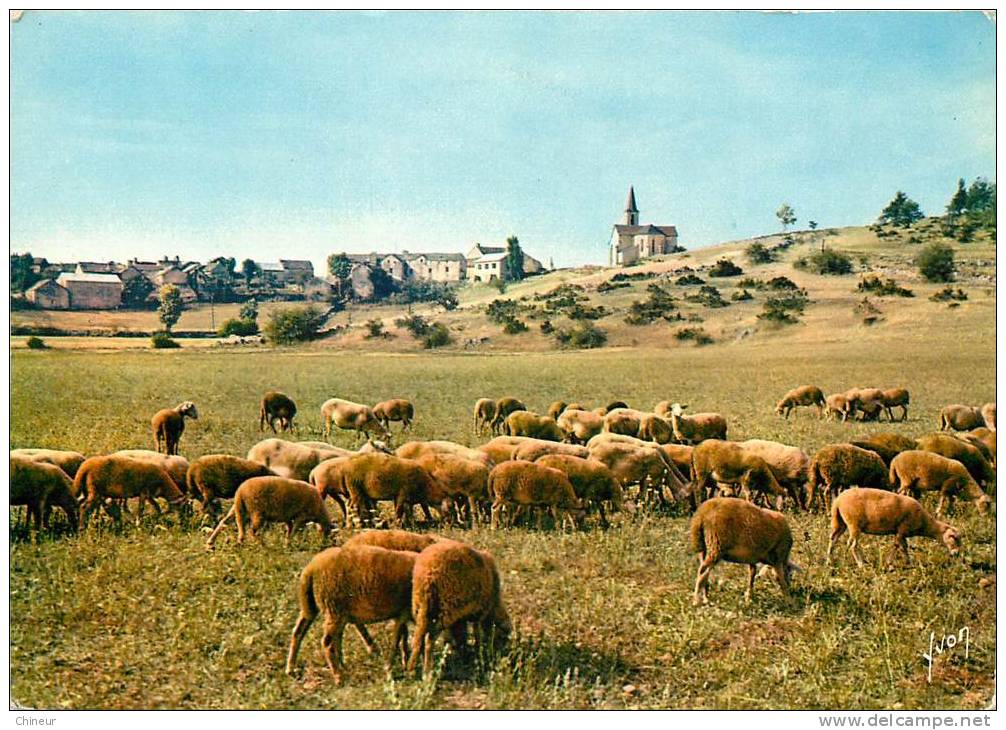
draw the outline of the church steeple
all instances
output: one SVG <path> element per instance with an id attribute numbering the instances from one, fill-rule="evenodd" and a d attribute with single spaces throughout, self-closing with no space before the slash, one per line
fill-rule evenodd
<path id="1" fill-rule="evenodd" d="M 638 225 L 638 214 L 639 212 L 635 201 L 634 188 L 630 185 L 626 206 L 624 220 L 626 225 Z"/>

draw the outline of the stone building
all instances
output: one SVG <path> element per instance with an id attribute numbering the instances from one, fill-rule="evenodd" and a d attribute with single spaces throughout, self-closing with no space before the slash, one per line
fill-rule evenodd
<path id="1" fill-rule="evenodd" d="M 506 248 L 486 246 L 476 243 L 466 256 L 467 266 L 467 278 L 474 281 L 490 281 L 495 278 L 510 278 L 506 270 Z M 544 270 L 542 263 L 529 255 L 522 248 L 523 262 L 523 272 L 525 276 L 540 273 Z"/>
<path id="2" fill-rule="evenodd" d="M 675 226 L 669 225 L 639 224 L 639 214 L 634 194 L 634 189 L 630 186 L 623 222 L 614 225 L 609 244 L 609 266 L 625 265 L 646 258 L 673 253 L 681 249 L 677 245 L 678 234 Z"/>
<path id="3" fill-rule="evenodd" d="M 60 286 L 64 287 L 69 293 L 69 309 L 115 309 L 121 305 L 122 282 L 117 274 L 105 273 L 65 273 L 60 275 L 56 282 Z"/>
<path id="4" fill-rule="evenodd" d="M 25 296 L 28 301 L 43 309 L 65 310 L 70 308 L 70 293 L 65 287 L 50 279 L 45 279 L 36 283 L 26 291 Z"/>

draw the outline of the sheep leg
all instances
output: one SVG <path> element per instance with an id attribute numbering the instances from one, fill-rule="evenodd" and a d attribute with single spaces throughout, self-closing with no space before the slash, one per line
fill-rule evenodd
<path id="1" fill-rule="evenodd" d="M 376 650 L 376 643 L 371 636 L 365 625 L 361 623 L 354 623 L 353 625 L 357 633 L 365 645 L 368 653 L 372 655 Z"/>
<path id="2" fill-rule="evenodd" d="M 400 616 L 395 620 L 393 632 L 393 642 L 387 657 L 386 666 L 390 672 L 394 664 L 396 656 L 400 656 L 405 664 L 407 658 L 406 653 L 406 649 L 408 641 L 408 619 Z"/>
<path id="3" fill-rule="evenodd" d="M 600 519 L 600 524 L 603 529 L 608 529 L 610 525 L 606 517 L 604 510 L 603 501 L 599 500 L 596 502 L 598 510 Z"/>
<path id="4" fill-rule="evenodd" d="M 757 568 L 756 564 L 748 564 L 749 574 L 748 586 L 745 595 L 745 601 L 749 604 L 752 600 L 755 580 L 757 572 Z"/>
<path id="5" fill-rule="evenodd" d="M 836 545 L 839 539 L 846 529 L 846 525 L 838 515 L 836 515 L 836 519 L 834 519 L 827 552 L 826 560 L 826 564 L 830 565 L 832 563 L 833 553 Z"/>
<path id="6" fill-rule="evenodd" d="M 492 506 L 491 511 L 491 522 L 490 524 L 491 530 L 497 530 L 499 525 L 500 513 L 503 505 L 500 501 L 495 501 Z"/>
<path id="7" fill-rule="evenodd" d="M 313 606 L 309 608 L 309 612 L 305 613 L 305 607 L 303 607 L 293 630 L 289 649 L 286 667 L 286 674 L 293 675 L 295 661 L 298 654 L 301 642 L 315 619 L 317 615 L 317 610 Z"/>
<path id="8" fill-rule="evenodd" d="M 941 492 L 936 512 L 936 516 L 939 517 L 943 514 L 944 506 L 947 499 L 948 495 Z"/>
<path id="9" fill-rule="evenodd" d="M 421 652 L 423 652 L 426 641 L 429 624 L 427 611 L 426 607 L 421 605 L 415 617 L 415 633 L 412 640 L 410 653 L 406 668 L 409 673 L 414 671 L 418 662 Z"/>
<path id="10" fill-rule="evenodd" d="M 708 602 L 707 591 L 708 593 L 708 582 L 711 571 L 718 559 L 710 552 L 705 554 L 698 568 L 697 577 L 693 599 L 693 605 L 698 606 Z"/>
<path id="11" fill-rule="evenodd" d="M 789 595 L 789 565 L 788 559 L 773 566 L 773 569 L 781 590 L 784 595 Z"/>
<path id="12" fill-rule="evenodd" d="M 860 534 L 858 529 L 853 525 L 849 525 L 849 543 L 850 551 L 859 568 L 863 568 L 865 564 L 863 559 L 858 549 L 858 541 Z"/>
<path id="13" fill-rule="evenodd" d="M 239 534 L 243 532 L 243 526 L 237 518 L 236 509 L 233 504 L 230 509 L 220 521 L 216 527 L 211 533 L 208 538 L 206 544 L 207 549 L 212 548 L 214 542 L 218 535 L 223 529 L 228 519 L 234 517 L 239 524 Z"/>
<path id="14" fill-rule="evenodd" d="M 327 616 L 325 622 L 322 640 L 322 647 L 329 667 L 336 685 L 342 685 L 343 679 L 344 665 L 342 651 L 342 639 L 346 621 L 343 617 Z"/>

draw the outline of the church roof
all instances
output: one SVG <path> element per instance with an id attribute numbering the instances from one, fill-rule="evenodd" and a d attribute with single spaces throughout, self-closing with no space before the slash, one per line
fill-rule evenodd
<path id="1" fill-rule="evenodd" d="M 630 188 L 626 205 L 626 212 L 638 212 L 634 194 L 634 189 L 631 185 Z"/>
<path id="2" fill-rule="evenodd" d="M 617 224 L 613 227 L 619 235 L 663 235 L 669 237 L 677 237 L 678 234 L 675 226 L 669 226 L 667 225 L 659 226 L 651 224 L 639 225 L 629 225 Z"/>

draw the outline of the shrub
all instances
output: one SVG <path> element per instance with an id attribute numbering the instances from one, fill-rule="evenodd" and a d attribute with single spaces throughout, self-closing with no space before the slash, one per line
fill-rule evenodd
<path id="1" fill-rule="evenodd" d="M 723 299 L 718 289 L 713 286 L 705 285 L 699 288 L 698 293 L 688 295 L 684 298 L 689 302 L 698 303 L 710 308 L 719 308 L 729 306 L 729 302 Z"/>
<path id="2" fill-rule="evenodd" d="M 676 280 L 676 284 L 682 286 L 701 285 L 705 284 L 704 280 L 697 276 L 691 273 L 685 275 L 680 277 Z"/>
<path id="3" fill-rule="evenodd" d="M 774 251 L 760 242 L 754 242 L 749 244 L 745 251 L 747 257 L 750 263 L 754 265 L 770 263 L 776 259 Z"/>
<path id="4" fill-rule="evenodd" d="M 503 328 L 504 333 L 513 335 L 528 331 L 528 326 L 523 322 L 515 318 L 511 318 L 504 323 Z"/>
<path id="5" fill-rule="evenodd" d="M 555 329 L 551 321 L 547 319 L 540 324 L 540 328 L 542 333 L 547 335 L 553 333 Z"/>
<path id="6" fill-rule="evenodd" d="M 766 285 L 769 289 L 776 291 L 798 291 L 799 289 L 796 283 L 787 277 L 783 276 L 778 276 L 768 281 Z"/>
<path id="7" fill-rule="evenodd" d="M 259 330 L 257 322 L 253 319 L 233 318 L 225 321 L 220 327 L 217 334 L 222 337 L 226 337 L 231 335 L 248 336 L 258 334 Z"/>
<path id="8" fill-rule="evenodd" d="M 806 269 L 821 275 L 844 275 L 852 272 L 852 261 L 850 257 L 840 252 L 830 249 L 814 252 L 808 257 L 802 258 L 794 263 L 794 267 L 800 269 Z"/>
<path id="9" fill-rule="evenodd" d="M 745 301 L 754 299 L 752 294 L 746 289 L 742 289 L 741 291 L 735 291 L 731 296 L 731 300 L 736 301 Z"/>
<path id="10" fill-rule="evenodd" d="M 438 304 L 448 311 L 456 309 L 458 305 L 458 300 L 455 288 L 445 283 L 421 279 L 410 279 L 401 284 L 398 291 L 389 297 L 390 302 L 398 304 L 407 304 L 425 302 L 430 302 Z"/>
<path id="11" fill-rule="evenodd" d="M 243 320 L 249 320 L 256 323 L 259 314 L 258 303 L 255 298 L 251 298 L 243 303 L 239 311 L 239 318 Z M 255 331 L 250 334 L 257 334 L 257 327 Z"/>
<path id="12" fill-rule="evenodd" d="M 746 277 L 738 281 L 735 286 L 738 288 L 762 290 L 766 287 L 766 283 L 758 279 L 750 277 Z"/>
<path id="13" fill-rule="evenodd" d="M 912 297 L 914 296 L 913 292 L 906 288 L 899 286 L 893 278 L 883 279 L 875 275 L 868 275 L 861 280 L 857 286 L 857 291 L 862 292 L 871 292 L 879 296 L 889 296 Z"/>
<path id="14" fill-rule="evenodd" d="M 164 349 L 179 348 L 180 346 L 171 336 L 168 331 L 156 331 L 151 338 L 152 347 L 155 349 Z"/>
<path id="15" fill-rule="evenodd" d="M 807 297 L 802 291 L 785 294 L 773 295 L 766 300 L 763 305 L 763 310 L 757 317 L 762 320 L 784 324 L 792 324 L 798 321 L 797 315 L 803 312 L 807 302 Z"/>
<path id="16" fill-rule="evenodd" d="M 930 300 L 936 302 L 953 301 L 955 302 L 964 301 L 968 299 L 966 292 L 960 288 L 954 289 L 949 286 L 930 296 Z"/>
<path id="17" fill-rule="evenodd" d="M 416 338 L 420 338 L 424 337 L 429 333 L 430 325 L 428 321 L 420 315 L 411 315 L 406 317 L 400 318 L 395 320 L 395 325 L 400 328 L 406 329 Z"/>
<path id="18" fill-rule="evenodd" d="M 924 247 L 919 253 L 915 262 L 920 272 L 927 280 L 935 282 L 946 282 L 952 280 L 956 271 L 953 248 L 949 245 L 941 242 L 933 242 Z"/>
<path id="19" fill-rule="evenodd" d="M 389 333 L 384 332 L 384 324 L 382 320 L 374 318 L 369 320 L 364 324 L 368 332 L 365 336 L 366 339 L 375 339 L 387 337 Z"/>
<path id="20" fill-rule="evenodd" d="M 674 334 L 675 338 L 682 341 L 690 340 L 694 341 L 697 346 L 701 346 L 713 343 L 713 338 L 700 327 L 689 327 L 677 330 Z"/>
<path id="21" fill-rule="evenodd" d="M 743 273 L 742 269 L 731 261 L 727 259 L 718 259 L 709 272 L 709 277 L 726 277 L 737 276 Z"/>
<path id="22" fill-rule="evenodd" d="M 656 278 L 659 274 L 652 272 L 632 272 L 626 273 L 620 272 L 615 274 L 610 278 L 609 282 L 624 282 L 634 280 L 639 280 Z"/>
<path id="23" fill-rule="evenodd" d="M 618 289 L 627 287 L 631 284 L 623 281 L 615 282 L 611 280 L 607 280 L 598 285 L 597 290 L 598 293 L 606 293 Z"/>
<path id="24" fill-rule="evenodd" d="M 38 350 L 47 349 L 47 346 L 42 339 L 36 336 L 32 336 L 27 339 L 26 343 L 27 349 Z"/>
<path id="25" fill-rule="evenodd" d="M 263 332 L 269 341 L 278 344 L 292 344 L 311 340 L 315 338 L 324 324 L 327 316 L 325 312 L 313 305 L 302 307 L 289 307 L 273 310 L 268 316 Z"/>
<path id="26" fill-rule="evenodd" d="M 573 330 L 556 329 L 554 334 L 560 346 L 567 348 L 592 349 L 602 347 L 606 344 L 607 338 L 606 333 L 589 322 L 583 320 Z"/>
<path id="27" fill-rule="evenodd" d="M 629 312 L 624 321 L 631 325 L 643 325 L 648 324 L 661 317 L 669 319 L 671 314 L 677 307 L 671 294 L 655 283 L 647 285 L 648 298 L 644 301 L 635 301 L 630 305 Z"/>
<path id="28" fill-rule="evenodd" d="M 424 349 L 432 349 L 448 345 L 452 340 L 451 336 L 446 326 L 438 322 L 434 322 L 430 326 L 423 340 Z"/>
<path id="29" fill-rule="evenodd" d="M 487 315 L 494 323 L 502 325 L 507 321 L 516 317 L 523 307 L 517 301 L 513 300 L 496 299 L 489 303 L 486 308 Z"/>

